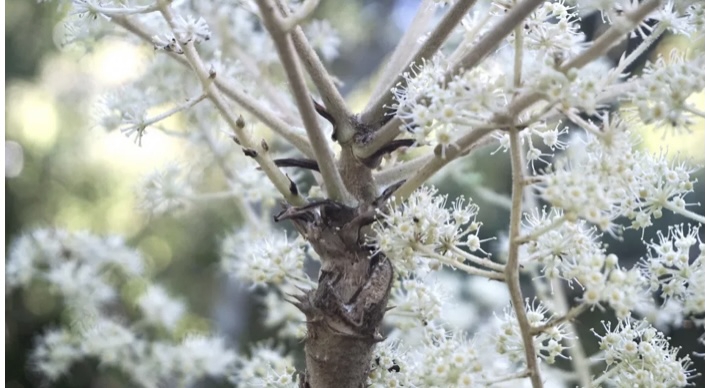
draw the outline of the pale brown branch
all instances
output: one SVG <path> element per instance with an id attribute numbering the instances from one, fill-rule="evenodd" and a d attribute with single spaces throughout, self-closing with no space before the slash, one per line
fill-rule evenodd
<path id="1" fill-rule="evenodd" d="M 271 0 L 257 0 L 263 21 L 275 44 L 285 72 L 290 83 L 290 88 L 293 94 L 301 115 L 310 141 L 313 146 L 315 158 L 318 163 L 329 198 L 337 201 L 350 202 L 352 198 L 345 188 L 331 149 L 322 130 L 318 124 L 317 116 L 299 64 L 295 57 L 293 43 L 288 33 L 282 30 L 277 10 Z"/>
<path id="2" fill-rule="evenodd" d="M 519 130 L 513 126 L 510 130 L 510 147 L 512 171 L 512 207 L 510 215 L 509 238 L 509 247 L 508 258 L 505 271 L 505 276 L 511 299 L 519 327 L 525 353 L 525 360 L 533 388 L 539 388 L 543 387 L 537 359 L 537 355 L 531 331 L 531 327 L 526 314 L 520 281 L 519 264 L 519 249 L 520 245 L 517 240 L 520 232 L 522 213 L 523 188 L 523 164 L 521 152 L 522 147 L 519 137 Z"/>

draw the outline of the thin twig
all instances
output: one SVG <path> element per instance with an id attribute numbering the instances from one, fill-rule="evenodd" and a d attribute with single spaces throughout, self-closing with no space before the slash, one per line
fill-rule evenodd
<path id="1" fill-rule="evenodd" d="M 540 5 L 544 3 L 544 0 L 525 0 L 513 6 L 509 12 L 494 26 L 484 35 L 480 39 L 477 44 L 470 49 L 458 62 L 454 64 L 446 76 L 446 80 L 450 80 L 454 76 L 464 71 L 469 71 L 480 63 L 489 54 L 497 47 L 502 40 L 506 37 L 518 26 L 522 24 L 523 20 L 527 17 Z"/>
<path id="2" fill-rule="evenodd" d="M 526 234 L 517 238 L 517 243 L 522 244 L 535 240 L 539 237 L 548 232 L 555 229 L 564 223 L 567 219 L 565 215 L 558 217 L 554 218 L 550 223 L 541 227 L 533 229 L 530 233 Z"/>
<path id="3" fill-rule="evenodd" d="M 588 309 L 590 305 L 584 303 L 574 306 L 569 311 L 564 301 L 565 308 L 561 308 L 561 302 L 557 308 L 562 315 L 560 317 L 552 319 L 543 325 L 532 327 L 531 334 L 536 335 L 558 326 L 564 323 L 568 323 Z M 560 284 L 553 284 L 552 287 L 555 293 L 563 292 Z M 565 294 L 561 297 L 565 299 Z"/>
<path id="4" fill-rule="evenodd" d="M 705 225 L 705 216 L 696 213 L 681 207 L 675 206 L 672 202 L 666 201 L 663 205 L 663 207 L 675 213 L 686 217 Z"/>
<path id="5" fill-rule="evenodd" d="M 234 85 L 233 81 L 226 80 L 222 77 L 217 77 L 214 81 L 215 85 L 227 96 L 286 140 L 304 154 L 309 157 L 313 157 L 313 151 L 307 139 L 303 136 L 291 130 L 291 125 L 287 123 L 280 118 L 273 112 Z M 142 25 L 137 21 L 129 19 L 123 16 L 111 17 L 111 21 L 137 36 L 146 42 L 152 43 L 152 34 Z M 185 57 L 172 52 L 167 53 L 175 60 L 185 66 L 190 66 Z"/>
<path id="6" fill-rule="evenodd" d="M 530 373 L 528 370 L 524 370 L 515 373 L 495 378 L 495 379 L 486 380 L 478 381 L 478 385 L 487 385 L 487 386 L 507 381 L 529 377 Z"/>
<path id="7" fill-rule="evenodd" d="M 417 251 L 429 258 L 472 275 L 480 276 L 495 280 L 504 281 L 506 276 L 503 273 L 491 270 L 484 270 L 465 264 L 454 259 L 437 253 L 425 247 L 417 247 Z"/>
<path id="8" fill-rule="evenodd" d="M 434 158 L 434 154 L 427 154 L 415 158 L 405 162 L 399 163 L 393 166 L 383 170 L 373 176 L 378 187 L 385 187 L 402 180 L 406 179 L 416 172 L 424 165 Z"/>
<path id="9" fill-rule="evenodd" d="M 321 175 L 325 185 L 327 193 L 330 199 L 345 202 L 351 202 L 351 197 L 344 185 L 331 149 L 322 130 L 318 124 L 318 117 L 314 109 L 299 63 L 295 58 L 294 47 L 289 35 L 282 30 L 274 4 L 269 0 L 257 0 L 264 24 L 273 39 L 286 74 L 290 84 L 290 88 L 297 104 L 317 161 L 321 171 Z"/>
<path id="10" fill-rule="evenodd" d="M 462 250 L 455 246 L 451 248 L 452 252 L 456 254 L 462 258 L 471 262 L 475 264 L 483 266 L 492 270 L 498 271 L 502 272 L 505 271 L 505 265 L 498 263 L 492 261 L 486 258 L 482 258 L 471 254 Z"/>
<path id="11" fill-rule="evenodd" d="M 521 151 L 521 143 L 519 137 L 519 131 L 516 127 L 512 127 L 509 134 L 512 171 L 512 207 L 510 215 L 509 240 L 509 250 L 505 273 L 508 289 L 519 327 L 524 348 L 527 367 L 533 388 L 543 388 L 540 372 L 537 361 L 537 355 L 531 332 L 531 327 L 526 314 L 519 276 L 519 249 L 520 245 L 517 240 L 519 236 L 522 216 L 523 182 L 523 165 Z"/>
<path id="12" fill-rule="evenodd" d="M 306 70 L 321 96 L 327 111 L 333 118 L 335 122 L 334 134 L 337 141 L 344 144 L 351 140 L 355 132 L 350 121 L 352 114 L 343 97 L 336 87 L 332 77 L 327 70 L 317 54 L 310 44 L 308 40 L 300 27 L 291 30 L 291 36 L 298 55 Z"/>
<path id="13" fill-rule="evenodd" d="M 161 113 L 157 115 L 146 119 L 142 122 L 138 124 L 122 129 L 123 132 L 128 131 L 137 127 L 137 131 L 143 130 L 147 127 L 159 122 L 177 113 L 181 112 L 190 108 L 194 106 L 198 103 L 203 100 L 207 97 L 207 93 L 203 93 L 198 96 L 191 98 L 171 109 Z"/>
<path id="14" fill-rule="evenodd" d="M 445 153 L 444 158 L 439 145 L 435 148 L 433 157 L 409 178 L 395 193 L 395 197 L 399 200 L 404 199 L 425 182 L 438 171 L 447 164 L 458 157 L 464 154 L 464 152 L 498 127 L 495 126 L 486 126 L 488 127 L 475 128 L 449 146 Z"/>

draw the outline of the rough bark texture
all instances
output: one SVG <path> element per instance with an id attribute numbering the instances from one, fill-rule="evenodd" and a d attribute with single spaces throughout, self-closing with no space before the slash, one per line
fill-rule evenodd
<path id="1" fill-rule="evenodd" d="M 374 220 L 376 208 L 381 207 L 398 185 L 394 185 L 380 196 L 371 200 L 363 200 L 359 206 L 351 207 L 329 200 L 325 200 L 300 207 L 288 207 L 277 216 L 276 220 L 290 220 L 301 235 L 307 239 L 320 257 L 322 262 L 317 289 L 304 291 L 302 295 L 294 296 L 294 303 L 307 317 L 307 335 L 305 339 L 306 372 L 301 381 L 301 387 L 320 388 L 336 387 L 345 388 L 364 388 L 370 371 L 372 354 L 375 344 L 383 340 L 379 330 L 386 309 L 394 274 L 391 262 L 381 253 L 374 254 L 365 242 L 365 231 Z M 359 192 L 359 197 L 365 198 L 370 194 Z"/>

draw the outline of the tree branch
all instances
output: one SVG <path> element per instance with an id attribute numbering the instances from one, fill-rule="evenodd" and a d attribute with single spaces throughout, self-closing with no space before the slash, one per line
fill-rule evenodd
<path id="1" fill-rule="evenodd" d="M 513 126 L 510 130 L 510 145 L 512 172 L 512 206 L 510 217 L 508 258 L 505 271 L 505 275 L 512 303 L 520 330 L 525 352 L 526 363 L 533 388 L 542 388 L 543 386 L 537 361 L 537 355 L 531 331 L 531 327 L 526 314 L 519 276 L 519 250 L 520 244 L 517 240 L 519 236 L 522 216 L 523 182 L 523 165 L 521 151 L 521 143 L 519 137 L 519 130 Z"/>
<path id="2" fill-rule="evenodd" d="M 315 158 L 321 170 L 321 174 L 329 197 L 333 200 L 347 202 L 352 200 L 344 185 L 334 159 L 333 154 L 323 132 L 319 126 L 314 108 L 298 62 L 295 57 L 293 44 L 287 33 L 282 30 L 274 5 L 270 0 L 257 0 L 264 24 L 273 39 L 296 101 L 314 151 Z"/>
<path id="3" fill-rule="evenodd" d="M 544 3 L 544 0 L 525 0 L 513 6 L 509 12 L 489 31 L 484 35 L 480 39 L 476 45 L 456 63 L 446 75 L 446 80 L 450 80 L 454 76 L 461 72 L 470 70 L 476 66 L 490 53 L 497 47 L 502 40 L 506 37 L 518 26 L 540 5 Z"/>
<path id="4" fill-rule="evenodd" d="M 277 189 L 284 197 L 288 202 L 294 205 L 301 205 L 305 204 L 305 200 L 297 193 L 290 191 L 291 181 L 276 166 L 259 144 L 252 139 L 249 134 L 244 129 L 244 122 L 239 121 L 234 115 L 231 108 L 227 106 L 220 92 L 214 84 L 211 73 L 205 67 L 199 55 L 194 46 L 194 42 L 192 41 L 181 45 L 186 59 L 193 70 L 196 74 L 209 98 L 214 104 L 227 123 L 235 133 L 242 146 L 251 150 L 257 150 L 253 157 Z M 160 11 L 172 30 L 174 29 L 173 15 L 167 3 L 160 7 Z"/>

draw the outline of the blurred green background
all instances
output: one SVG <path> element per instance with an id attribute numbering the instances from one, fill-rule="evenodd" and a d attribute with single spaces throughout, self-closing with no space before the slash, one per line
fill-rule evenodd
<path id="1" fill-rule="evenodd" d="M 269 335 L 257 322 L 261 314 L 243 288 L 228 281 L 218 270 L 218 244 L 223 235 L 237 225 L 239 218 L 234 205 L 221 202 L 196 207 L 185 217 L 148 218 L 137 210 L 134 189 L 141 176 L 176 158 L 183 149 L 177 142 L 165 137 L 153 136 L 140 147 L 118 132 L 108 133 L 90 126 L 90 104 L 102 88 L 128 82 L 138 75 L 150 47 L 135 48 L 128 45 L 98 45 L 88 52 L 60 51 L 54 43 L 54 30 L 59 17 L 55 4 L 21 0 L 9 0 L 6 4 L 6 140 L 20 146 L 23 154 L 8 161 L 13 169 L 6 178 L 6 240 L 8 244 L 23 231 L 39 227 L 54 227 L 121 235 L 150 258 L 150 271 L 161 284 L 187 300 L 193 315 L 189 323 L 190 330 L 206 330 L 215 326 L 226 332 L 241 349 Z M 334 63 L 333 70 L 343 81 L 356 109 L 364 104 L 372 73 L 398 38 L 403 20 L 410 19 L 417 1 L 388 1 L 324 2 L 320 13 L 331 18 L 343 37 L 341 57 Z M 61 322 L 61 305 L 42 288 L 33 288 L 6 296 L 6 384 L 8 388 L 35 387 L 41 384 L 26 361 L 36 334 Z M 508 161 L 496 154 L 489 162 L 489 150 L 459 164 L 471 171 L 481 171 L 480 175 L 455 174 L 455 179 L 445 179 L 438 184 L 452 196 L 462 194 L 472 196 L 480 204 L 485 236 L 495 235 L 506 227 L 508 212 L 483 201 L 468 186 L 481 179 L 484 186 L 505 195 L 510 189 Z M 662 132 L 645 129 L 645 146 L 657 150 L 663 146 L 702 165 L 705 160 L 705 122 L 700 121 L 693 133 L 676 138 L 663 136 Z M 89 361 L 75 366 L 71 374 L 56 385 L 64 387 L 120 387 L 121 379 L 96 369 L 95 363 Z M 646 254 L 638 232 L 627 232 L 624 243 L 610 242 L 620 256 L 633 261 Z M 698 332 L 690 328 L 672 332 L 675 342 L 693 350 Z M 705 201 L 705 174 L 702 168 L 696 174 L 699 180 L 689 202 Z M 684 42 L 666 38 L 657 49 L 665 51 Z M 663 225 L 684 221 L 667 212 L 659 222 Z M 705 95 L 696 96 L 696 103 L 705 111 Z M 580 319 L 585 323 L 605 317 L 608 313 Z M 705 207 L 701 205 L 690 209 L 704 215 Z M 647 240 L 656 233 L 654 228 L 647 232 Z M 586 23 L 587 31 L 597 28 Z"/>

